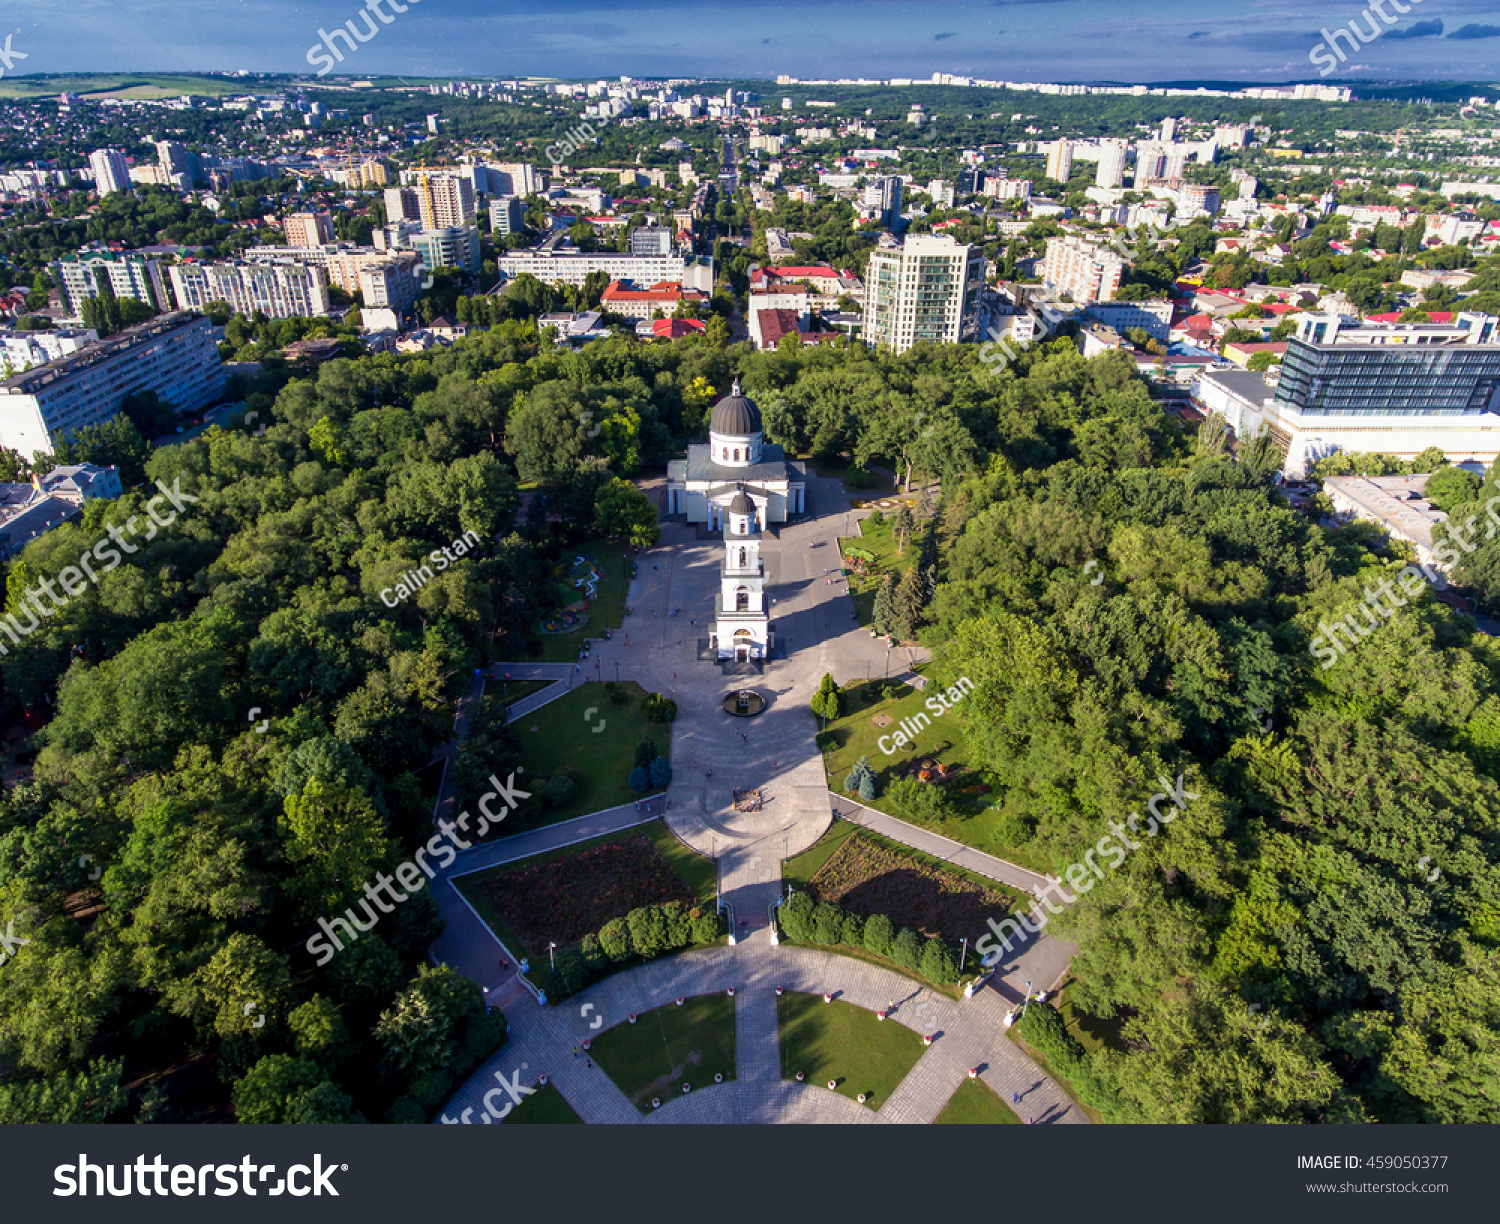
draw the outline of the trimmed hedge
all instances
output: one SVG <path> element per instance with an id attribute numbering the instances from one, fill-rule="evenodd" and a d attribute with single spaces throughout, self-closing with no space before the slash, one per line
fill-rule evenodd
<path id="1" fill-rule="evenodd" d="M 793 893 L 779 908 L 778 917 L 782 935 L 795 942 L 858 948 L 892 961 L 907 971 L 940 986 L 951 986 L 959 980 L 958 960 L 949 944 L 940 938 L 925 939 L 911 928 L 897 929 L 888 916 L 877 914 L 865 919 L 831 902 L 814 902 L 809 893 Z"/>
<path id="2" fill-rule="evenodd" d="M 623 917 L 610 920 L 596 933 L 584 936 L 578 947 L 556 952 L 555 966 L 543 959 L 527 975 L 545 994 L 550 1002 L 558 1002 L 582 990 L 592 976 L 635 957 L 647 959 L 688 946 L 711 943 L 724 934 L 724 923 L 720 912 L 674 901 L 659 905 L 638 907 Z"/>
<path id="3" fill-rule="evenodd" d="M 1031 1001 L 1016 1027 L 1019 1035 L 1043 1056 L 1052 1070 L 1060 1077 L 1068 1081 L 1068 1085 L 1081 1103 L 1097 1110 L 1108 1119 L 1119 1115 L 1120 1103 L 1112 1086 L 1098 1073 L 1091 1055 L 1067 1030 L 1063 1017 L 1051 1004 Z"/>

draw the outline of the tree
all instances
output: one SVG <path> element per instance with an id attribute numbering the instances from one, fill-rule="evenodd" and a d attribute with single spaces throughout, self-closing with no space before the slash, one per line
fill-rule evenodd
<path id="1" fill-rule="evenodd" d="M 594 525 L 600 535 L 612 540 L 622 540 L 639 548 L 649 548 L 661 538 L 661 525 L 657 520 L 655 507 L 647 496 L 627 480 L 616 477 L 603 487 L 594 498 Z"/>
<path id="2" fill-rule="evenodd" d="M 862 801 L 868 802 L 876 797 L 876 789 L 877 781 L 875 772 L 870 764 L 868 756 L 860 756 L 844 780 L 844 791 L 857 793 Z"/>
<path id="3" fill-rule="evenodd" d="M 905 572 L 892 597 L 891 632 L 893 637 L 901 641 L 914 639 L 924 620 L 924 611 L 927 601 L 926 585 L 915 566 Z"/>
<path id="4" fill-rule="evenodd" d="M 913 972 L 918 971 L 922 955 L 922 939 L 915 930 L 903 927 L 890 946 L 889 957 L 903 968 Z"/>
<path id="5" fill-rule="evenodd" d="M 277 1053 L 260 1059 L 233 1088 L 232 1101 L 238 1122 L 249 1124 L 278 1124 L 288 1122 L 302 1098 L 326 1081 L 326 1076 L 312 1060 Z"/>
<path id="6" fill-rule="evenodd" d="M 914 525 L 914 521 L 911 509 L 908 503 L 902 501 L 896 515 L 893 529 L 893 533 L 898 555 L 902 554 L 906 545 L 909 541 Z"/>
<path id="7" fill-rule="evenodd" d="M 894 633 L 894 597 L 896 586 L 896 577 L 892 571 L 887 570 L 882 576 L 872 610 L 871 627 L 877 634 L 886 635 Z"/>
<path id="8" fill-rule="evenodd" d="M 889 957 L 895 937 L 894 926 L 889 917 L 883 914 L 869 916 L 865 928 L 865 948 L 876 956 Z"/>
<path id="9" fill-rule="evenodd" d="M 927 940 L 922 950 L 919 970 L 925 978 L 937 985 L 950 985 L 958 979 L 958 967 L 957 962 L 946 942 L 939 938 L 932 938 Z"/>
<path id="10" fill-rule="evenodd" d="M 44 1077 L 0 1084 L 0 1125 L 103 1123 L 125 1106 L 129 1094 L 121 1085 L 123 1060 L 106 1061 L 93 1060 L 85 1069 L 61 1071 Z"/>
<path id="11" fill-rule="evenodd" d="M 665 757 L 659 756 L 653 759 L 649 768 L 650 783 L 653 788 L 664 789 L 670 785 L 672 774 L 671 766 Z"/>
<path id="12" fill-rule="evenodd" d="M 643 794 L 652 787 L 649 769 L 641 766 L 637 766 L 629 773 L 628 784 L 631 790 L 639 794 Z"/>
<path id="13" fill-rule="evenodd" d="M 333 1072 L 348 1059 L 355 1049 L 339 1009 L 332 1001 L 321 995 L 315 996 L 291 1012 L 288 1021 L 298 1054 L 314 1062 L 328 1072 Z"/>
<path id="14" fill-rule="evenodd" d="M 285 797 L 281 825 L 289 860 L 303 865 L 292 890 L 302 898 L 305 913 L 312 916 L 329 911 L 374 880 L 378 869 L 387 862 L 391 849 L 380 819 L 368 797 L 353 786 L 310 779 L 299 793 Z"/>

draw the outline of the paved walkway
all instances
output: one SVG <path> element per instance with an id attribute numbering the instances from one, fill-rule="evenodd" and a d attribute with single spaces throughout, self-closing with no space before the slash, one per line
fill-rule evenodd
<path id="1" fill-rule="evenodd" d="M 825 672 L 846 683 L 860 676 L 890 675 L 893 653 L 857 625 L 846 583 L 826 580 L 838 561 L 836 537 L 850 533 L 855 517 L 839 482 L 808 474 L 809 518 L 781 526 L 762 546 L 778 653 L 756 676 L 729 676 L 706 656 L 723 542 L 680 522 L 664 524 L 660 545 L 636 556 L 639 572 L 626 597 L 632 612 L 611 640 L 594 643 L 595 671 L 669 694 L 679 705 L 672 736 L 669 827 L 688 844 L 719 861 L 721 890 L 736 917 L 738 945 L 673 956 L 611 976 L 558 1007 L 538 1008 L 499 964 L 498 943 L 454 889 L 451 878 L 629 827 L 644 817 L 632 804 L 466 851 L 434 885 L 447 927 L 432 953 L 487 988 L 492 1002 L 508 1008 L 512 1040 L 454 1096 L 446 1114 L 478 1121 L 496 1073 L 547 1074 L 586 1122 L 630 1122 L 643 1118 L 598 1068 L 569 1052 L 587 1036 L 676 997 L 737 987 L 738 1079 L 696 1091 L 653 1112 L 652 1122 L 931 1122 L 972 1066 L 1008 1100 L 1011 1092 L 1031 1093 L 1021 1111 L 1040 1120 L 1079 1122 L 1087 1119 L 1005 1036 L 1001 1020 L 1027 981 L 1047 988 L 1066 967 L 1072 947 L 1043 935 L 1031 937 L 975 997 L 957 1004 L 887 970 L 815 949 L 771 946 L 767 910 L 781 895 L 781 863 L 820 839 L 835 813 L 807 704 Z M 941 1035 L 879 1114 L 826 1090 L 781 1080 L 774 985 L 820 993 L 831 989 L 872 1010 L 898 998 L 895 1021 Z M 885 835 L 1029 892 L 1040 879 L 1030 872 L 872 811 L 861 817 Z M 742 686 L 756 690 L 767 702 L 764 713 L 746 720 L 724 713 L 723 697 Z M 734 789 L 762 791 L 760 811 L 737 811 Z M 524 668 L 559 668 L 571 686 L 571 665 L 500 665 L 518 679 Z M 657 478 L 642 485 L 661 504 L 665 483 Z M 925 657 L 902 652 L 897 669 Z"/>
<path id="2" fill-rule="evenodd" d="M 973 1068 L 1008 1103 L 1015 1092 L 1023 1099 L 1012 1108 L 1040 1123 L 1087 1123 L 1082 1111 L 1005 1036 L 1002 1020 L 1008 1006 L 994 990 L 982 989 L 970 1000 L 953 1001 L 886 969 L 817 949 L 771 944 L 768 932 L 760 932 L 737 946 L 687 952 L 613 975 L 555 1008 L 522 1007 L 511 1017 L 511 1039 L 451 1099 L 442 1116 L 457 1121 L 470 1109 L 470 1124 L 482 1120 L 484 1094 L 520 1069 L 523 1085 L 544 1074 L 587 1123 L 931 1123 Z M 889 1021 L 935 1039 L 890 1099 L 874 1111 L 819 1085 L 782 1080 L 774 992 L 776 987 L 815 994 L 831 992 L 843 1000 L 874 1011 L 895 1002 Z M 596 1064 L 571 1050 L 584 1040 L 681 997 L 720 992 L 735 987 L 736 1079 L 724 1085 L 712 1084 L 713 1068 L 703 1067 L 703 1083 L 643 1116 Z"/>

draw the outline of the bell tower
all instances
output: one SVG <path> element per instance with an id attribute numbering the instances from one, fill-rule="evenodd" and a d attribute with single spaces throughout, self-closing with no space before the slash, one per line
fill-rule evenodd
<path id="1" fill-rule="evenodd" d="M 761 539 L 759 521 L 760 509 L 741 485 L 727 508 L 724 531 L 725 553 L 721 568 L 721 587 L 717 611 L 717 653 L 721 660 L 745 661 L 765 658 L 770 647 L 769 621 L 764 588 L 764 567 L 760 554 Z"/>

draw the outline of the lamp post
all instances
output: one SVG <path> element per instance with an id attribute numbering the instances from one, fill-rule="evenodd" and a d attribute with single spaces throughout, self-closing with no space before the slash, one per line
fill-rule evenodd
<path id="1" fill-rule="evenodd" d="M 1029 979 L 1026 984 L 1025 995 L 1021 1012 L 1023 1018 L 1031 1000 L 1031 987 L 1032 983 Z"/>
<path id="2" fill-rule="evenodd" d="M 555 972 L 555 950 L 557 946 L 555 941 L 549 941 L 549 965 L 552 971 Z"/>
<path id="3" fill-rule="evenodd" d="M 962 938 L 961 951 L 961 960 L 959 969 L 960 977 L 963 972 L 963 967 L 965 962 L 967 938 L 966 936 Z"/>

